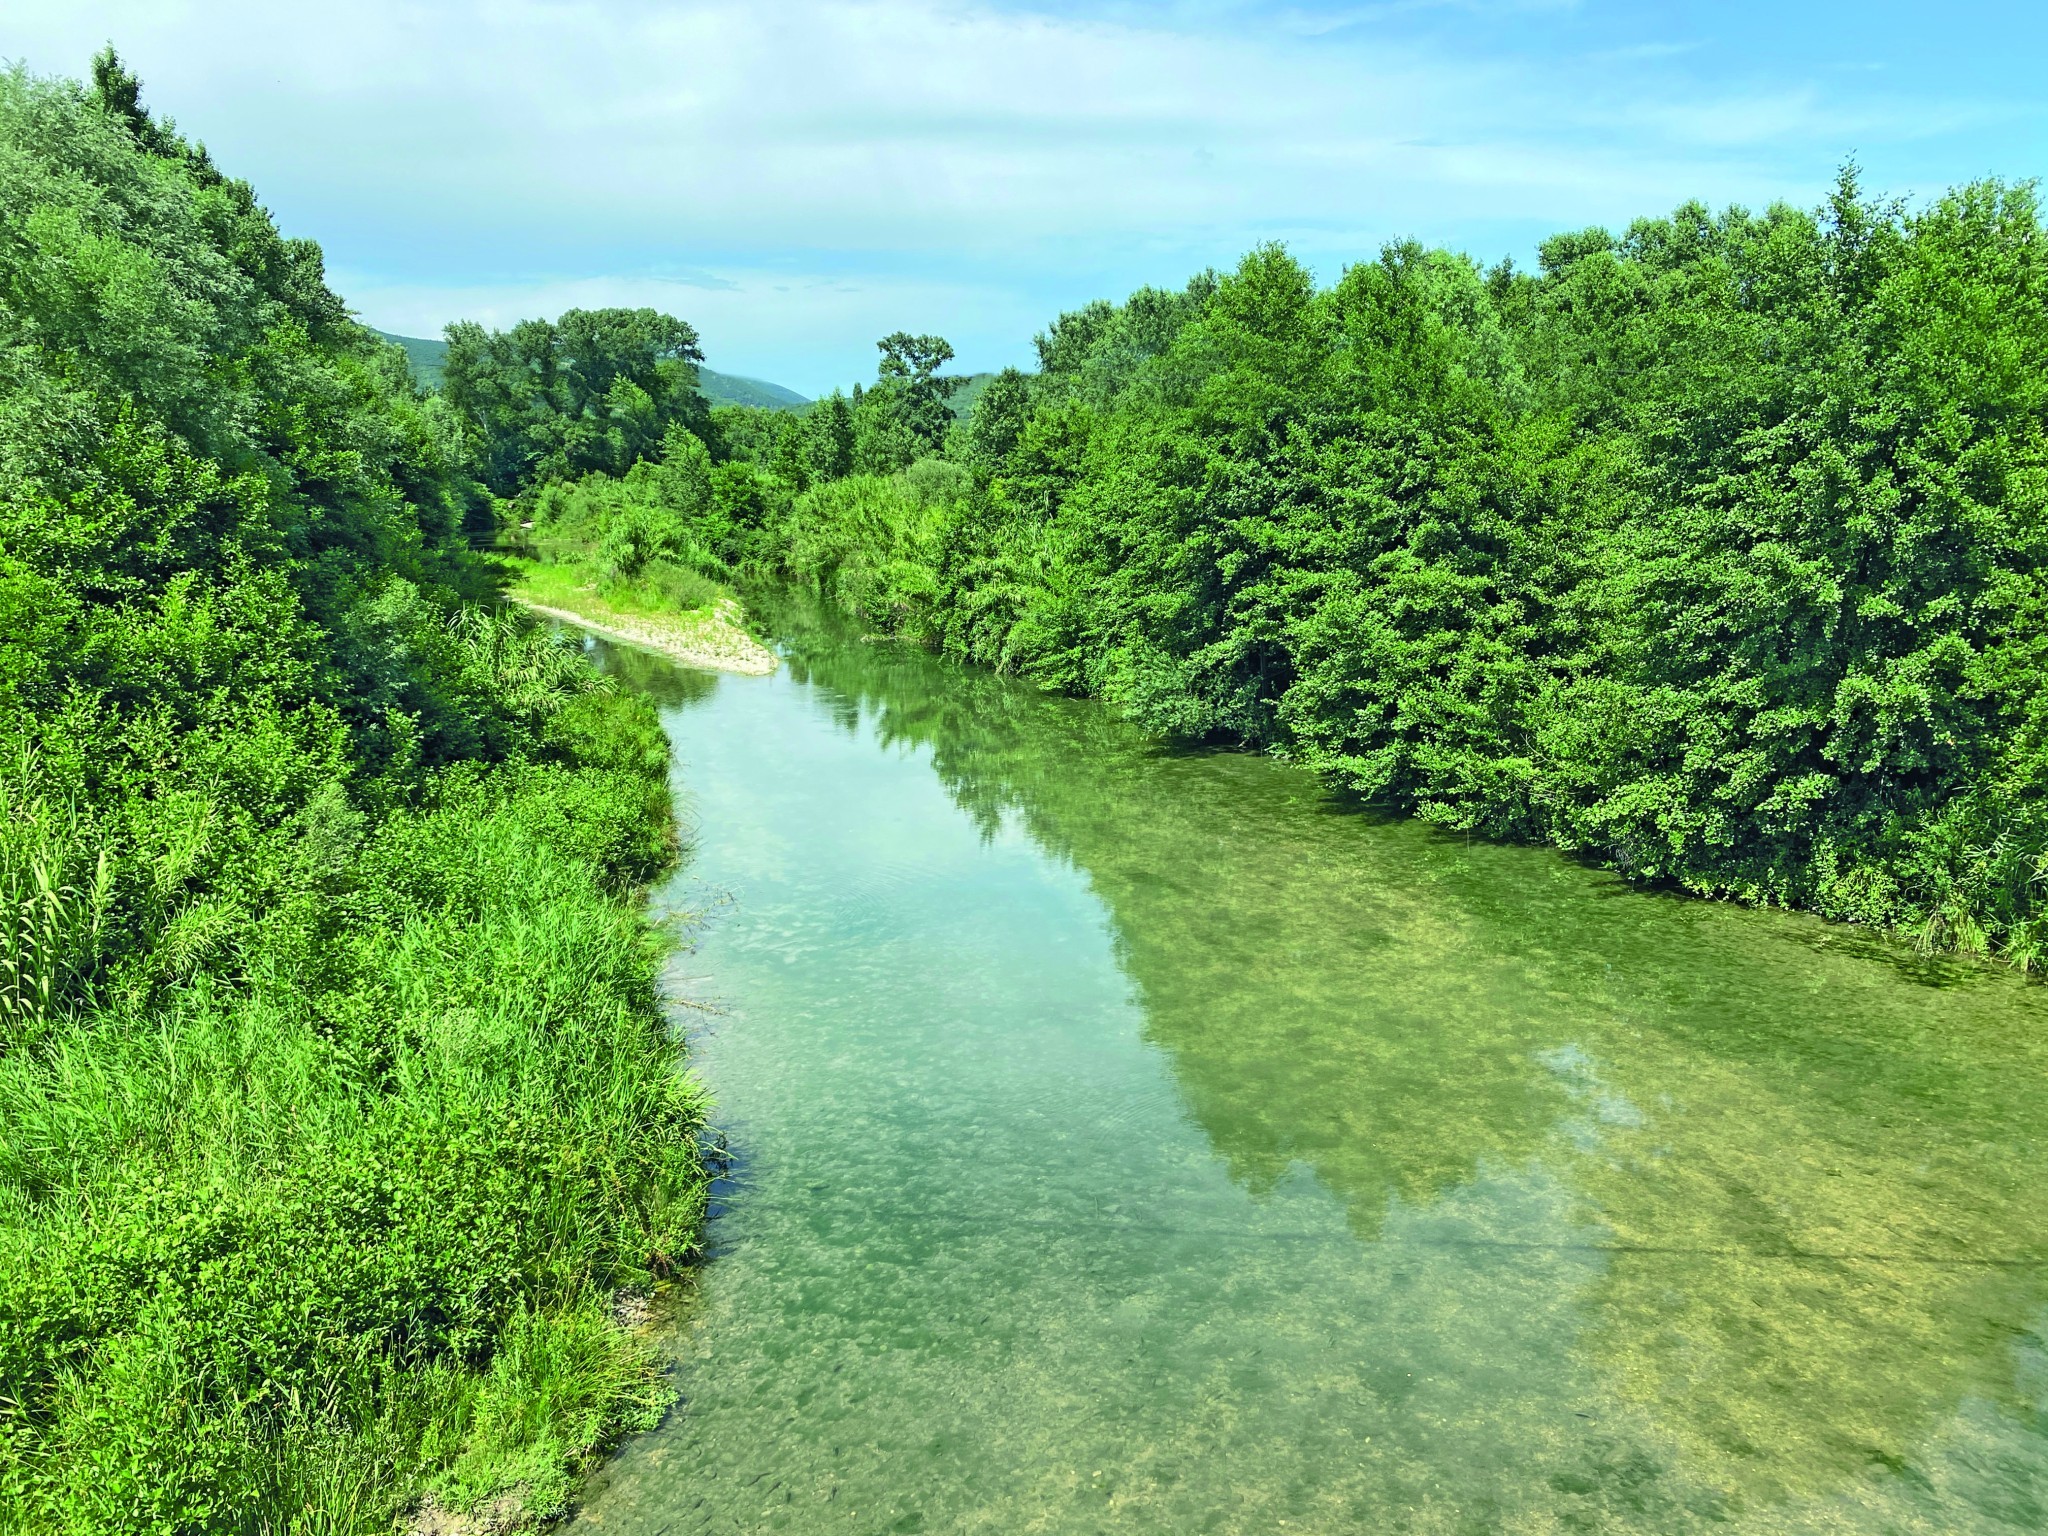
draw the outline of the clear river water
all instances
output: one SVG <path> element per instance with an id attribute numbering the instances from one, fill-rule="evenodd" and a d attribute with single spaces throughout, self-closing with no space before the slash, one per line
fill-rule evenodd
<path id="1" fill-rule="evenodd" d="M 692 1052 L 736 1158 L 671 1339 L 682 1404 L 593 1481 L 577 1532 L 688 1533 L 2037 1533 L 2048 1521 L 2048 991 L 1986 968 L 1929 961 L 1851 928 L 1647 892 L 1543 850 L 1490 845 L 1347 807 L 1305 772 L 1249 754 L 1174 751 L 1107 714 L 794 614 L 783 627 L 787 667 L 769 678 L 713 676 L 614 651 L 614 671 L 662 704 L 692 856 L 660 900 L 694 917 L 673 978 Z"/>

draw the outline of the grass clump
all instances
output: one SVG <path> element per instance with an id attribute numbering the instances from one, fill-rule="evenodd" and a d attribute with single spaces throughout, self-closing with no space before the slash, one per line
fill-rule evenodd
<path id="1" fill-rule="evenodd" d="M 650 1376 L 644 1353 L 620 1336 L 607 1308 L 592 1298 L 551 1312 L 534 1311 L 515 1318 L 505 1333 L 493 1365 L 469 1404 L 471 1431 L 443 1486 L 456 1507 L 472 1507 L 503 1489 L 521 1488 L 529 1514 L 545 1518 L 564 1511 L 571 1491 L 570 1473 L 579 1457 L 623 1427 L 652 1427 L 669 1401 L 659 1381 Z"/>

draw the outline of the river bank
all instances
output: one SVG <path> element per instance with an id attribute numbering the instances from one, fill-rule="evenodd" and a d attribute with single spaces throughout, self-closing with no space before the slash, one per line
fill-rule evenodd
<path id="1" fill-rule="evenodd" d="M 736 598 L 720 597 L 701 608 L 686 611 L 632 610 L 606 601 L 592 584 L 562 577 L 559 568 L 520 565 L 521 578 L 506 594 L 509 600 L 532 613 L 582 627 L 606 639 L 651 650 L 685 666 L 758 677 L 773 672 L 779 664 L 776 654 L 747 631 L 745 610 Z"/>
<path id="2" fill-rule="evenodd" d="M 0 70 L 0 184 L 9 227 L 52 234 L 0 242 L 0 766 L 0 1536 L 187 1536 L 284 1531 L 388 1536 L 429 1496 L 446 1508 L 559 1512 L 590 1454 L 652 1419 L 665 1399 L 657 1364 L 608 1303 L 617 1292 L 653 1288 L 692 1257 L 705 1217 L 704 1096 L 682 1061 L 656 985 L 663 947 L 639 895 L 677 855 L 667 742 L 652 701 L 602 686 L 583 651 L 483 603 L 498 576 L 460 530 L 479 493 L 448 421 L 324 280 L 318 246 L 284 236 L 253 191 L 140 107 L 141 85 L 108 48 L 83 83 Z"/>

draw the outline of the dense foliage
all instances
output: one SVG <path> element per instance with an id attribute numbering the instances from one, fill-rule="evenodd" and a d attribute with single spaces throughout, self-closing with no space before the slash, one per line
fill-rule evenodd
<path id="1" fill-rule="evenodd" d="M 141 108 L 133 80 L 107 55 L 91 89 L 0 73 L 0 1531 L 389 1530 L 395 1512 L 427 1490 L 460 1505 L 518 1486 L 535 1509 L 561 1501 L 578 1458 L 658 1401 L 649 1364 L 611 1317 L 612 1292 L 645 1281 L 689 1250 L 702 1207 L 699 1092 L 681 1072 L 654 993 L 658 949 L 629 892 L 672 857 L 663 738 L 646 703 L 608 692 L 577 653 L 498 617 L 459 529 L 481 495 L 466 468 L 463 418 L 410 382 L 403 356 L 355 324 L 324 281 L 317 247 L 281 238 L 251 192 Z"/>
<path id="2" fill-rule="evenodd" d="M 1102 697 L 1166 732 L 1271 748 L 1319 766 L 1356 793 L 1447 826 L 1552 843 L 1685 888 L 1916 928 L 1926 940 L 2040 964 L 2044 934 L 2035 894 L 2048 868 L 2044 497 L 2048 497 L 2048 248 L 2031 188 L 1972 185 L 1914 212 L 1865 200 L 1847 174 L 1821 210 L 1706 210 L 1552 238 L 1536 274 L 1400 244 L 1322 288 L 1279 247 L 1253 251 L 1234 272 L 1065 314 L 1039 339 L 1040 369 L 989 379 L 966 423 L 919 441 L 940 450 L 908 463 L 859 420 L 891 375 L 853 407 L 845 476 L 755 455 L 787 513 L 751 545 L 761 566 L 814 582 L 886 626 L 952 654 Z"/>
<path id="3" fill-rule="evenodd" d="M 699 340 L 692 326 L 650 309 L 569 310 L 557 321 L 525 320 L 506 332 L 489 331 L 473 321 L 448 326 L 440 389 L 469 426 L 481 476 L 494 492 L 507 496 L 535 484 L 596 471 L 620 473 L 653 454 L 673 425 L 704 430 L 709 410 L 698 388 Z"/>
<path id="4" fill-rule="evenodd" d="M 669 409 L 657 440 L 610 426 L 612 448 L 575 455 L 541 451 L 539 445 L 572 440 L 595 444 L 617 416 L 542 386 L 549 368 L 520 361 L 514 338 L 553 336 L 557 329 L 537 320 L 497 336 L 463 323 L 450 327 L 449 398 L 486 464 L 506 444 L 498 490 L 516 494 L 523 547 L 622 596 L 645 602 L 667 591 L 690 606 L 715 600 L 718 582 L 782 563 L 793 497 L 855 475 L 886 476 L 935 462 L 962 429 L 949 401 L 963 381 L 937 372 L 954 354 L 943 338 L 896 333 L 881 340 L 874 385 L 829 395 L 801 412 L 744 405 Z M 684 322 L 649 312 L 605 312 L 614 330 L 695 336 Z M 587 328 L 591 317 L 572 312 L 561 325 Z M 702 401 L 678 387 L 671 399 Z"/>

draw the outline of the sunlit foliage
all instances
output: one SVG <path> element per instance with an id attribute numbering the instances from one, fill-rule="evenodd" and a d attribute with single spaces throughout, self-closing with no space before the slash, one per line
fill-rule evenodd
<path id="1" fill-rule="evenodd" d="M 699 1092 L 680 1071 L 654 995 L 658 948 L 626 894 L 673 856 L 663 739 L 647 704 L 607 692 L 579 653 L 483 609 L 490 583 L 460 535 L 479 504 L 458 409 L 413 387 L 401 354 L 355 324 L 324 281 L 317 247 L 281 238 L 251 192 L 143 108 L 134 79 L 107 53 L 88 88 L 0 73 L 0 1531 L 391 1530 L 394 1515 L 427 1490 L 460 1505 L 520 1484 L 536 1512 L 558 1503 L 591 1446 L 655 1410 L 650 1363 L 610 1318 L 610 1298 L 686 1255 L 702 1208 Z"/>
<path id="2" fill-rule="evenodd" d="M 789 512 L 764 564 L 828 586 L 867 617 L 955 655 L 1097 695 L 1166 732 L 1264 747 L 1313 763 L 1369 799 L 1460 829 L 1557 843 L 1653 881 L 1912 929 L 1928 942 L 2040 963 L 2036 894 L 2048 869 L 2042 560 L 2048 478 L 2048 251 L 2032 189 L 1981 183 L 1912 210 L 1868 200 L 1848 172 L 1819 210 L 1682 207 L 1669 217 L 1552 238 L 1534 274 L 1401 243 L 1322 286 L 1281 247 L 1255 250 L 1232 272 L 1063 314 L 1038 340 L 1039 370 L 992 378 L 965 423 L 946 429 L 930 409 L 944 343 L 890 337 L 881 378 L 847 407 L 846 451 L 830 460 L 754 455 L 756 472 L 783 485 Z"/>
<path id="3" fill-rule="evenodd" d="M 482 476 L 493 491 L 507 496 L 537 484 L 596 471 L 621 473 L 654 454 L 672 425 L 703 434 L 709 410 L 696 386 L 702 355 L 696 332 L 688 323 L 652 309 L 569 310 L 557 321 L 525 320 L 507 332 L 493 332 L 472 321 L 448 326 L 442 391 L 467 424 Z"/>

